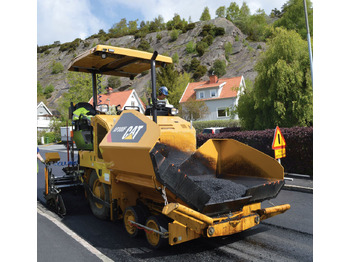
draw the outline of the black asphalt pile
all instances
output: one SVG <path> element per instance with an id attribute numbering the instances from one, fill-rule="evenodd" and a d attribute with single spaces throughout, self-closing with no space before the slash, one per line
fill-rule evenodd
<path id="1" fill-rule="evenodd" d="M 211 163 L 212 160 L 206 158 L 202 155 L 197 152 L 196 152 L 186 159 L 180 166 L 180 170 L 189 176 L 199 176 L 215 174 L 215 170 L 213 169 L 214 163 Z"/>
<path id="2" fill-rule="evenodd" d="M 159 151 L 167 160 L 170 163 L 176 165 L 174 166 L 178 166 L 188 158 L 189 158 L 191 154 L 179 150 L 173 147 L 161 143 L 157 143 L 155 146 L 155 149 Z"/>
<path id="3" fill-rule="evenodd" d="M 196 183 L 200 187 L 209 195 L 212 196 L 207 204 L 221 203 L 225 201 L 231 200 L 235 200 L 239 198 L 244 196 L 247 188 L 244 185 L 238 184 L 230 180 L 223 179 L 217 178 L 214 176 L 190 176 L 190 179 Z"/>
<path id="4" fill-rule="evenodd" d="M 157 143 L 155 149 L 161 153 L 166 159 L 168 164 L 173 164 L 179 172 L 190 178 L 191 180 L 211 197 L 207 204 L 221 203 L 225 201 L 234 200 L 244 196 L 247 189 L 244 185 L 236 183 L 230 180 L 217 178 L 215 174 L 215 170 L 211 167 L 215 164 L 210 162 L 213 161 L 198 153 L 192 154 L 183 152 L 165 144 Z"/>

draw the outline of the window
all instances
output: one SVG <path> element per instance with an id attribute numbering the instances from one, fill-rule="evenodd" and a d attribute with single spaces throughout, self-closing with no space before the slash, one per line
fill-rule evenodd
<path id="1" fill-rule="evenodd" d="M 217 110 L 217 114 L 218 118 L 222 117 L 226 117 L 230 116 L 230 113 L 229 108 L 218 108 Z"/>
<path id="2" fill-rule="evenodd" d="M 135 102 L 133 101 L 131 101 L 131 106 L 135 106 Z"/>
<path id="3" fill-rule="evenodd" d="M 210 97 L 216 97 L 217 95 L 217 90 L 215 89 L 211 90 L 210 91 Z"/>
<path id="4" fill-rule="evenodd" d="M 202 91 L 201 90 L 198 94 L 198 99 L 204 99 L 204 92 Z"/>

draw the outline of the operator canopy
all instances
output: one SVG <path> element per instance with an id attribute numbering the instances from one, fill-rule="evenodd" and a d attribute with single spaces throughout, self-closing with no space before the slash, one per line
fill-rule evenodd
<path id="1" fill-rule="evenodd" d="M 69 71 L 83 72 L 90 73 L 94 72 L 100 74 L 117 76 L 128 77 L 132 79 L 138 74 L 151 68 L 150 62 L 153 54 L 148 52 L 105 45 L 97 45 L 97 46 L 85 52 L 73 59 L 68 68 Z M 163 66 L 172 63 L 172 58 L 166 56 L 158 55 L 156 58 L 156 67 Z"/>

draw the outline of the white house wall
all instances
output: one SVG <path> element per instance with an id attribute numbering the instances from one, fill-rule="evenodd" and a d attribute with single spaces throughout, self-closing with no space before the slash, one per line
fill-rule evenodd
<path id="1" fill-rule="evenodd" d="M 43 102 L 39 102 L 41 103 L 37 106 L 37 130 L 40 131 L 49 131 L 50 129 L 50 123 L 52 114 L 49 109 L 45 106 Z"/>
<path id="2" fill-rule="evenodd" d="M 50 129 L 50 119 L 45 118 L 43 119 L 38 117 L 37 122 L 37 130 L 40 131 L 49 131 Z"/>
<path id="3" fill-rule="evenodd" d="M 217 109 L 220 108 L 222 108 L 233 107 L 236 101 L 236 98 L 229 98 L 225 99 L 219 99 L 209 100 L 205 100 L 205 102 L 208 107 L 210 112 L 205 118 L 200 119 L 198 119 L 202 121 L 215 120 L 226 120 L 231 118 L 230 116 L 224 117 L 218 117 L 217 113 Z"/>
<path id="4" fill-rule="evenodd" d="M 219 93 L 218 87 L 214 87 L 216 88 L 208 88 L 200 90 L 196 90 L 196 97 L 197 101 L 199 99 L 207 99 L 211 98 L 210 94 L 211 90 L 216 90 L 216 98 L 218 95 L 218 91 Z M 203 98 L 200 98 L 200 93 L 203 92 L 204 96 Z"/>
<path id="5" fill-rule="evenodd" d="M 132 106 L 133 101 L 134 102 L 134 106 L 138 106 L 140 108 L 140 112 L 144 114 L 145 111 L 142 104 L 141 103 L 139 98 L 138 97 L 136 92 L 134 91 L 133 91 L 127 100 L 124 106 L 124 107 L 127 106 Z"/>

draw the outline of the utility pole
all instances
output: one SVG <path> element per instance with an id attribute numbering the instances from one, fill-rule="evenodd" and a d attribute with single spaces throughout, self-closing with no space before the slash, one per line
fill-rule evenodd
<path id="1" fill-rule="evenodd" d="M 311 72 L 312 88 L 313 86 L 313 65 L 312 52 L 310 36 L 308 20 L 308 15 L 307 11 L 306 0 L 304 0 L 304 7 L 305 17 L 307 33 L 308 47 L 309 51 L 310 67 Z"/>

